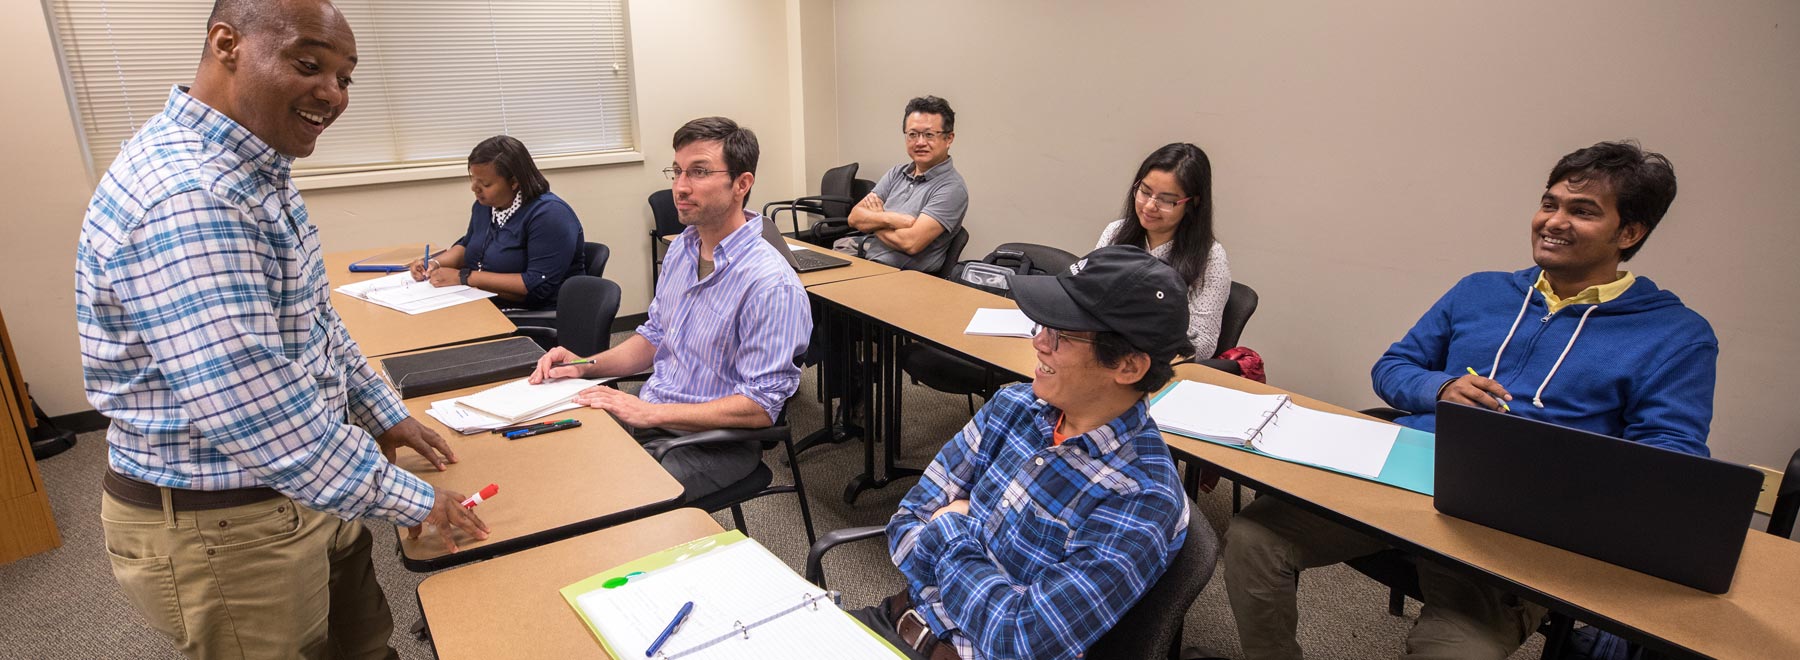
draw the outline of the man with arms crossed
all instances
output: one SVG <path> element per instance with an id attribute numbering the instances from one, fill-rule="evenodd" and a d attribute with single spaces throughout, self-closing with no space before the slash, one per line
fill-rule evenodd
<path id="1" fill-rule="evenodd" d="M 585 390 L 574 401 L 608 411 L 642 441 L 670 437 L 672 433 L 728 428 L 767 428 L 775 423 L 787 398 L 798 388 L 801 370 L 794 361 L 805 350 L 812 325 L 806 294 L 785 258 L 762 238 L 763 216 L 744 208 L 760 153 L 754 133 L 724 117 L 708 117 L 687 122 L 674 136 L 675 162 L 663 171 L 672 179 L 676 209 L 686 229 L 670 245 L 646 322 L 626 342 L 594 356 L 591 365 L 557 366 L 579 357 L 559 346 L 542 357 L 530 379 L 537 384 L 548 378 L 625 376 L 655 368 L 637 397 L 603 385 Z M 685 488 L 689 502 L 747 477 L 761 460 L 759 443 L 678 447 L 664 456 L 662 464 Z"/>
<path id="2" fill-rule="evenodd" d="M 889 552 L 908 582 L 907 590 L 856 614 L 864 622 L 925 658 L 1071 658 L 1084 653 L 1159 579 L 1190 533 L 1212 535 L 1211 527 L 1189 528 L 1188 504 L 1172 460 L 1143 399 L 1173 377 L 1172 357 L 1192 351 L 1187 341 L 1187 290 L 1174 270 L 1136 246 L 1110 246 L 1092 252 L 1064 276 L 1013 276 L 1011 286 L 1021 310 L 1043 327 L 1032 341 L 1040 362 L 1032 383 L 1002 388 L 940 452 L 888 522 Z"/>
<path id="3" fill-rule="evenodd" d="M 951 238 L 963 221 L 968 205 L 968 190 L 950 158 L 949 149 L 954 140 L 955 113 L 946 100 L 931 95 L 910 100 L 903 115 L 903 132 L 910 162 L 895 166 L 883 175 L 869 195 L 853 207 L 847 223 L 862 234 L 845 237 L 835 242 L 833 248 L 899 268 L 932 272 L 942 267 Z"/>
<path id="4" fill-rule="evenodd" d="M 1602 143 L 1568 154 L 1553 168 L 1529 230 L 1535 267 L 1511 273 L 1489 272 L 1467 276 L 1445 295 L 1373 367 L 1374 388 L 1386 402 L 1411 413 L 1397 422 L 1427 431 L 1434 431 L 1437 400 L 1475 405 L 1677 451 L 1707 456 L 1718 343 L 1707 321 L 1649 280 L 1618 268 L 1636 254 L 1676 197 L 1676 180 L 1668 159 L 1628 143 Z M 1297 658 L 1295 589 L 1300 571 L 1383 550 L 1383 543 L 1309 513 L 1276 497 L 1261 497 L 1238 513 L 1227 530 L 1225 556 L 1228 591 L 1246 658 Z M 1418 562 L 1425 607 L 1406 641 L 1406 658 L 1505 658 L 1536 628 L 1546 609 L 1425 561 Z"/>
<path id="5" fill-rule="evenodd" d="M 76 299 L 87 397 L 111 422 L 101 518 L 113 571 L 130 603 L 189 657 L 396 657 L 387 644 L 393 621 L 372 569 L 370 534 L 357 518 L 374 517 L 407 526 L 432 525 L 453 552 L 452 527 L 485 539 L 485 526 L 460 504 L 464 495 L 435 488 L 391 463 L 399 446 L 411 447 L 441 469 L 456 459 L 443 439 L 409 416 L 396 393 L 375 375 L 333 311 L 317 234 L 289 175 L 293 159 L 312 154 L 318 135 L 344 112 L 357 55 L 354 37 L 342 15 L 325 0 L 218 1 L 209 20 L 203 56 L 191 89 L 172 89 L 165 107 L 128 142 L 103 177 L 87 210 L 77 254 Z"/>

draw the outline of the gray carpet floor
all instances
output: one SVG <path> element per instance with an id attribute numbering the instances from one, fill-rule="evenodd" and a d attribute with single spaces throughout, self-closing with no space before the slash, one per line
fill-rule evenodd
<path id="1" fill-rule="evenodd" d="M 102 432 L 83 434 L 74 449 L 39 463 L 64 540 L 61 548 L 0 567 L 0 658 L 39 659 L 86 658 L 167 658 L 175 655 L 168 643 L 147 627 L 119 593 L 105 556 L 98 517 L 100 476 L 105 468 L 105 441 Z M 1386 589 L 1344 566 L 1308 571 L 1302 576 L 1300 638 L 1310 658 L 1333 659 L 1395 657 L 1419 607 L 1410 601 L 1406 618 L 1386 614 Z M 861 444 L 851 442 L 810 450 L 800 461 L 818 531 L 884 523 L 913 481 L 907 480 L 862 495 L 853 507 L 841 498 L 845 483 L 861 469 Z M 902 464 L 922 468 L 969 417 L 964 398 L 909 385 L 904 392 L 905 414 Z M 393 526 L 377 522 L 368 524 L 375 536 L 375 566 L 397 621 L 392 643 L 403 659 L 433 658 L 431 646 L 404 632 L 419 617 L 415 587 L 427 574 L 409 572 L 399 563 Z M 864 606 L 898 590 L 902 582 L 879 541 L 847 545 L 829 554 L 824 567 L 833 587 L 845 592 L 846 605 Z M 1236 635 L 1224 591 L 1222 566 L 1187 614 L 1184 645 L 1194 654 L 1239 657 Z M 793 495 L 767 497 L 745 506 L 748 533 L 800 571 L 808 548 Z M 1229 481 L 1199 502 L 1208 519 L 1222 532 L 1232 506 Z M 795 428 L 804 432 L 820 427 L 821 407 L 811 396 L 798 396 L 789 417 Z M 1538 658 L 1543 638 L 1535 635 L 1513 658 Z M 787 481 L 784 456 L 778 449 L 765 457 L 782 481 Z M 813 370 L 807 371 L 801 392 L 813 393 Z M 728 513 L 715 515 L 723 527 L 732 525 Z"/>

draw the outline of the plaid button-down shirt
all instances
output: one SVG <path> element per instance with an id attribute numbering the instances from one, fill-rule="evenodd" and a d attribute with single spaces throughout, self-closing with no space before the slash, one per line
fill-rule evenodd
<path id="1" fill-rule="evenodd" d="M 953 643 L 964 658 L 1069 658 L 1083 653 L 1160 577 L 1185 540 L 1189 509 L 1175 466 L 1142 401 L 1106 425 L 1053 447 L 1051 434 L 1061 411 L 1034 397 L 1030 383 L 1003 388 L 939 453 L 887 525 L 892 560 L 907 577 L 915 608 L 939 637 Z M 947 513 L 931 521 L 932 512 L 959 498 L 969 500 L 969 514 Z"/>
<path id="2" fill-rule="evenodd" d="M 290 177 L 290 161 L 237 123 L 176 88 L 164 108 L 131 139 L 105 174 L 87 210 L 77 251 L 76 308 L 87 397 L 108 418 L 109 465 L 127 477 L 165 487 L 208 490 L 269 486 L 313 508 L 347 518 L 371 516 L 410 526 L 422 522 L 434 502 L 432 486 L 385 460 L 373 438 L 409 415 L 396 393 L 375 375 L 329 303 L 329 289 L 317 235 Z"/>

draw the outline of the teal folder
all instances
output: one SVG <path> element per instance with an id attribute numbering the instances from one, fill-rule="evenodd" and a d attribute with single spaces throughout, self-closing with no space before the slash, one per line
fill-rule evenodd
<path id="1" fill-rule="evenodd" d="M 1389 485 L 1430 496 L 1434 493 L 1435 435 L 1407 427 L 1401 427 L 1394 444 L 1378 477 L 1371 479 L 1361 475 L 1275 456 L 1262 452 L 1250 447 L 1187 434 L 1169 428 L 1163 431 L 1277 459 Z M 1168 388 L 1151 399 L 1150 404 L 1154 403 L 1173 388 Z"/>

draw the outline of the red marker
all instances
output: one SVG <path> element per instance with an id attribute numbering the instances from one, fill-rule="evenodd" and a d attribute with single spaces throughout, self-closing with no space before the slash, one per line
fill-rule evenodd
<path id="1" fill-rule="evenodd" d="M 498 489 L 496 484 L 489 484 L 479 492 L 470 496 L 460 504 L 467 509 L 472 509 L 472 508 L 497 494 Z"/>

